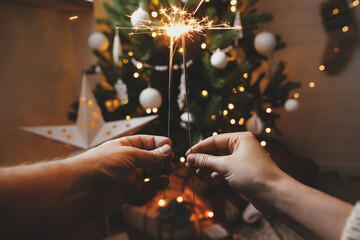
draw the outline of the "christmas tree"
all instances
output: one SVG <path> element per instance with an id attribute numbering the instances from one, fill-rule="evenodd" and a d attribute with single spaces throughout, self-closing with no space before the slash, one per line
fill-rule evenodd
<path id="1" fill-rule="evenodd" d="M 88 73 L 101 72 L 105 81 L 97 86 L 94 93 L 106 121 L 142 116 L 148 114 L 159 114 L 159 118 L 141 130 L 142 133 L 161 135 L 167 135 L 168 115 L 169 103 L 171 126 L 170 137 L 174 143 L 174 147 L 179 159 L 189 147 L 187 120 L 191 122 L 191 137 L 193 143 L 212 135 L 228 132 L 249 130 L 256 134 L 276 132 L 281 133 L 275 122 L 281 116 L 273 110 L 284 107 L 289 111 L 297 109 L 298 103 L 291 94 L 293 90 L 301 87 L 298 82 L 288 81 L 284 71 L 285 63 L 274 61 L 273 52 L 285 46 L 280 37 L 264 30 L 259 27 L 273 18 L 270 14 L 258 12 L 256 8 L 257 0 L 210 0 L 205 0 L 194 16 L 197 20 L 206 16 L 215 24 L 228 24 L 240 29 L 221 31 L 206 31 L 186 39 L 189 110 L 184 103 L 185 99 L 184 71 L 181 66 L 183 60 L 181 44 L 181 38 L 174 43 L 175 47 L 173 78 L 171 89 L 171 99 L 168 103 L 169 65 L 169 37 L 153 32 L 137 34 L 136 26 L 146 23 L 161 24 L 167 21 L 161 9 L 180 5 L 176 0 L 113 0 L 111 5 L 105 3 L 103 6 L 108 17 L 104 19 L 97 19 L 98 24 L 107 24 L 108 31 L 93 33 L 88 40 L 98 60 L 97 65 L 88 70 Z M 184 6 L 191 12 L 196 8 L 200 1 L 190 0 Z M 69 115 L 71 119 L 76 119 L 75 111 Z M 76 110 L 77 102 L 72 106 Z M 188 120 L 187 110 L 191 114 Z"/>

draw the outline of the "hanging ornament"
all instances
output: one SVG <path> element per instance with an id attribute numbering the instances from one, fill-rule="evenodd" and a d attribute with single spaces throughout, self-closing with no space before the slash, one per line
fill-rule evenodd
<path id="1" fill-rule="evenodd" d="M 188 123 L 190 123 L 190 124 L 194 121 L 193 118 L 192 114 L 187 112 L 185 112 L 181 114 L 180 119 L 181 119 L 180 123 L 181 127 L 185 129 L 186 130 L 188 130 Z"/>
<path id="2" fill-rule="evenodd" d="M 157 109 L 161 106 L 162 102 L 162 97 L 159 91 L 156 89 L 149 87 L 140 92 L 139 99 L 140 104 L 145 110 L 149 109 L 153 110 L 151 109 L 157 108 Z"/>
<path id="3" fill-rule="evenodd" d="M 186 81 L 184 71 L 183 69 L 180 79 L 180 83 L 179 88 L 178 86 L 179 92 L 177 101 L 179 108 L 179 110 L 183 110 L 184 106 L 184 104 L 186 93 Z"/>
<path id="4" fill-rule="evenodd" d="M 106 36 L 101 32 L 95 32 L 91 34 L 88 39 L 88 44 L 91 49 L 101 51 L 106 51 L 109 46 L 109 42 Z"/>
<path id="5" fill-rule="evenodd" d="M 290 112 L 294 112 L 294 111 L 298 110 L 299 106 L 299 104 L 298 100 L 294 99 L 290 99 L 286 100 L 286 101 L 284 105 L 285 110 Z"/>
<path id="6" fill-rule="evenodd" d="M 232 26 L 236 27 L 240 27 L 239 31 L 238 29 L 238 34 L 236 39 L 235 42 L 235 46 L 238 46 L 238 40 L 243 38 L 243 30 L 242 26 L 241 19 L 240 11 L 238 9 L 235 14 L 234 25 Z"/>
<path id="7" fill-rule="evenodd" d="M 246 123 L 246 128 L 251 132 L 256 135 L 260 134 L 264 129 L 264 125 L 262 121 L 258 115 L 256 114 L 258 113 L 253 113 L 252 117 L 248 119 L 248 121 Z"/>
<path id="8" fill-rule="evenodd" d="M 119 57 L 123 55 L 122 50 L 121 42 L 119 34 L 119 29 L 116 29 L 113 43 L 113 60 L 115 64 L 119 64 Z"/>
<path id="9" fill-rule="evenodd" d="M 127 86 L 122 80 L 123 79 L 118 79 L 115 85 L 114 86 L 116 90 L 118 99 L 119 99 L 121 104 L 126 104 L 128 103 L 128 99 Z"/>
<path id="10" fill-rule="evenodd" d="M 226 54 L 218 48 L 215 52 L 211 57 L 210 61 L 212 65 L 216 68 L 220 69 L 224 69 L 228 63 Z"/>
<path id="11" fill-rule="evenodd" d="M 271 56 L 276 46 L 276 40 L 275 35 L 269 32 L 265 31 L 256 35 L 254 42 L 255 50 L 256 48 L 257 52 L 263 55 L 267 56 Z"/>
<path id="12" fill-rule="evenodd" d="M 131 18 L 131 23 L 133 27 L 135 27 L 143 25 L 148 25 L 150 22 L 150 17 L 148 13 L 141 7 L 140 7 L 132 13 Z"/>

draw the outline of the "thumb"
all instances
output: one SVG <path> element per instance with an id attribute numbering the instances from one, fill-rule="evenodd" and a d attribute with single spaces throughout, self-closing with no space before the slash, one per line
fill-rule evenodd
<path id="1" fill-rule="evenodd" d="M 166 144 L 159 148 L 149 151 L 136 148 L 133 148 L 132 154 L 135 161 L 135 167 L 140 168 L 148 168 L 152 167 L 153 168 L 158 166 L 166 162 L 166 160 L 167 160 L 171 159 L 174 155 L 170 146 Z"/>
<path id="2" fill-rule="evenodd" d="M 223 157 L 214 156 L 206 154 L 201 154 L 195 153 L 197 154 L 190 154 L 187 159 L 187 160 L 189 164 L 190 165 L 197 168 L 210 168 L 210 169 L 220 173 L 223 173 L 225 169 L 224 166 L 223 161 Z"/>

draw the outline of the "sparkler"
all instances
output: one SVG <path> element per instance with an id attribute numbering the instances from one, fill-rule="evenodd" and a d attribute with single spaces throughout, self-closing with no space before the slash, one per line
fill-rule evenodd
<path id="1" fill-rule="evenodd" d="M 204 17 L 201 19 L 196 18 L 195 15 L 200 8 L 204 1 L 205 0 L 201 0 L 193 12 L 188 12 L 185 7 L 179 6 L 181 7 L 172 6 L 168 9 L 164 8 L 160 9 L 160 13 L 163 17 L 159 25 L 154 25 L 153 21 L 143 21 L 137 26 L 130 29 L 134 30 L 130 35 L 138 34 L 151 33 L 155 32 L 158 36 L 164 35 L 170 38 L 169 70 L 168 106 L 168 138 L 170 138 L 170 116 L 171 110 L 170 106 L 171 96 L 172 76 L 173 68 L 174 48 L 174 44 L 178 39 L 182 39 L 183 59 L 183 66 L 185 78 L 186 94 L 186 103 L 188 118 L 188 132 L 190 149 L 192 146 L 191 140 L 189 102 L 188 95 L 188 86 L 186 64 L 186 58 L 187 54 L 186 49 L 186 38 L 191 38 L 196 34 L 205 35 L 205 30 L 241 30 L 242 26 L 235 26 L 231 27 L 227 23 L 223 23 L 215 25 L 208 17 Z M 193 178 L 193 182 L 194 202 L 195 200 L 195 186 Z M 117 29 L 129 29 L 125 27 L 117 27 Z M 166 189 L 164 189 L 164 199 L 166 196 Z"/>

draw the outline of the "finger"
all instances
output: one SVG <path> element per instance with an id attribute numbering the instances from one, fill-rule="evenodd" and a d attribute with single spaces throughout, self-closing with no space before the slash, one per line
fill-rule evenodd
<path id="1" fill-rule="evenodd" d="M 172 146 L 172 142 L 169 138 L 161 136 L 145 135 L 133 135 L 135 136 L 124 137 L 114 140 L 115 141 L 123 146 L 129 146 L 147 150 L 151 150 L 157 148 L 158 148 L 166 144 Z"/>
<path id="2" fill-rule="evenodd" d="M 228 153 L 232 152 L 232 147 L 229 143 L 234 139 L 235 135 L 232 133 L 228 134 L 223 134 L 210 137 L 202 141 L 195 145 L 186 152 L 186 155 L 189 155 L 191 153 L 207 153 L 220 151 L 224 151 Z"/>
<path id="3" fill-rule="evenodd" d="M 130 154 L 133 158 L 135 164 L 135 168 L 150 168 L 158 167 L 164 164 L 172 158 L 173 154 L 172 150 L 170 146 L 166 144 L 161 147 L 151 151 L 149 151 L 131 147 L 129 150 Z"/>
<path id="4" fill-rule="evenodd" d="M 216 172 L 212 172 L 211 175 L 212 178 L 215 179 L 221 176 L 220 173 Z"/>
<path id="5" fill-rule="evenodd" d="M 223 157 L 214 156 L 206 154 L 201 154 L 198 153 L 194 154 L 190 154 L 187 159 L 188 164 L 193 167 L 200 168 L 208 168 L 218 172 L 223 172 L 225 168 L 225 166 L 223 163 Z"/>

